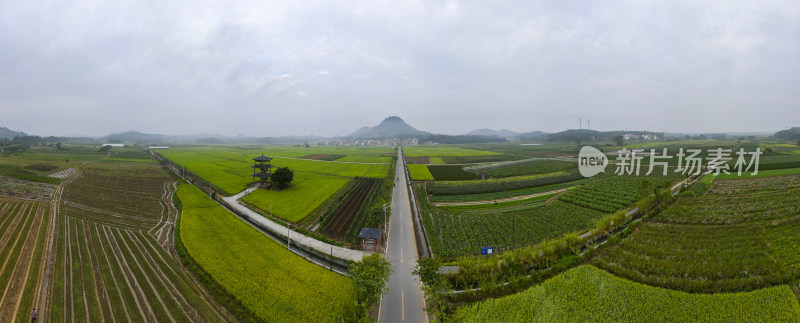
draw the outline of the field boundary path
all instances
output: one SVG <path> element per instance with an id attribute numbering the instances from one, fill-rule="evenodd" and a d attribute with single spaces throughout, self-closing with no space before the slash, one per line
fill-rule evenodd
<path id="1" fill-rule="evenodd" d="M 389 290 L 381 297 L 378 322 L 428 322 L 428 317 L 424 309 L 425 305 L 419 280 L 412 272 L 418 258 L 417 244 L 413 222 L 410 198 L 408 187 L 409 183 L 403 156 L 402 149 L 398 149 L 396 184 L 393 191 L 391 207 L 391 217 L 389 221 L 389 230 L 386 256 L 392 265 L 393 271 L 389 279 L 388 286 Z M 399 173 L 402 169 L 403 173 Z"/>
<path id="2" fill-rule="evenodd" d="M 344 260 L 354 261 L 360 261 L 367 253 L 359 250 L 355 250 L 336 246 L 323 242 L 288 229 L 285 225 L 278 224 L 270 220 L 241 204 L 238 200 L 244 196 L 256 190 L 256 188 L 249 188 L 235 195 L 221 198 L 229 207 L 237 212 L 240 216 L 244 216 L 249 221 L 264 229 L 269 230 L 271 233 L 290 240 L 290 243 L 306 247 L 326 254 L 330 253 L 334 257 Z"/>
<path id="3" fill-rule="evenodd" d="M 44 253 L 45 260 L 44 267 L 44 271 L 42 276 L 40 276 L 41 284 L 39 285 L 38 296 L 34 301 L 33 308 L 37 309 L 38 319 L 45 323 L 52 305 L 51 299 L 50 290 L 52 284 L 51 280 L 54 274 L 53 270 L 55 258 L 54 253 L 54 244 L 56 240 L 57 220 L 59 210 L 62 203 L 63 188 L 78 177 L 76 176 L 69 178 L 58 186 L 51 201 L 50 218 L 50 222 L 47 234 L 46 249 Z M 74 175 L 78 174 L 78 171 L 71 174 Z"/>
<path id="4" fill-rule="evenodd" d="M 431 203 L 435 206 L 450 206 L 473 205 L 490 204 L 496 202 L 500 203 L 503 202 L 508 202 L 528 199 L 531 198 L 565 192 L 569 189 L 567 187 L 562 189 L 555 190 L 526 195 L 511 197 L 497 199 L 476 201 L 454 202 L 445 202 Z"/>

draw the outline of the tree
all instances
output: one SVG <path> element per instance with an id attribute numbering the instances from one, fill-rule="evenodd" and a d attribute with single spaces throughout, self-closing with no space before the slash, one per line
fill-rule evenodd
<path id="1" fill-rule="evenodd" d="M 281 167 L 276 170 L 272 175 L 271 180 L 276 189 L 285 189 L 289 186 L 293 179 L 293 171 L 287 167 Z"/>
<path id="2" fill-rule="evenodd" d="M 417 265 L 413 270 L 413 274 L 420 276 L 420 279 L 423 284 L 422 289 L 424 293 L 426 306 L 425 310 L 429 313 L 432 314 L 441 321 L 447 321 L 452 311 L 450 300 L 452 293 L 452 288 L 448 280 L 443 276 L 438 273 L 441 264 L 435 258 L 422 258 L 417 261 Z"/>
<path id="3" fill-rule="evenodd" d="M 378 302 L 382 294 L 389 290 L 387 284 L 392 271 L 392 267 L 388 260 L 379 254 L 374 253 L 349 266 L 349 270 L 354 283 L 357 297 L 357 302 L 358 314 L 363 318 L 372 306 Z"/>
<path id="4" fill-rule="evenodd" d="M 619 135 L 614 137 L 614 141 L 616 142 L 617 146 L 622 146 L 624 143 L 624 137 L 621 135 Z"/>

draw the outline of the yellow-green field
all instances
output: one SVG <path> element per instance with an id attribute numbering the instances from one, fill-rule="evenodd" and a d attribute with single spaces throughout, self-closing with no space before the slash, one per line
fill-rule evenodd
<path id="1" fill-rule="evenodd" d="M 180 237 L 190 256 L 229 293 L 261 319 L 270 322 L 333 322 L 341 312 L 344 304 L 354 302 L 355 294 L 351 280 L 304 260 L 244 222 L 223 208 L 194 186 L 182 183 L 177 192 L 183 206 L 180 221 Z"/>

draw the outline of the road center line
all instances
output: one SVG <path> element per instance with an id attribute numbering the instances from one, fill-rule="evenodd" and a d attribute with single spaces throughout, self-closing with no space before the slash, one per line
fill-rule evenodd
<path id="1" fill-rule="evenodd" d="M 402 319 L 404 322 L 404 291 L 405 290 L 401 289 L 401 313 Z"/>

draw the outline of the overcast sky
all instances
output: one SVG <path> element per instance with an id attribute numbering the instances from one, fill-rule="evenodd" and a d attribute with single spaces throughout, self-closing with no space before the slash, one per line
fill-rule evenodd
<path id="1" fill-rule="evenodd" d="M 102 135 L 127 130 L 172 134 L 209 133 L 262 136 L 293 135 L 345 135 L 365 125 L 374 125 L 393 114 L 419 129 L 438 133 L 457 134 L 480 128 L 556 131 L 578 127 L 578 118 L 591 119 L 592 129 L 710 132 L 721 131 L 771 131 L 800 125 L 800 2 L 796 1 L 529 1 L 264 1 L 96 0 L 40 1 L 0 0 L 0 126 L 42 135 Z"/>

